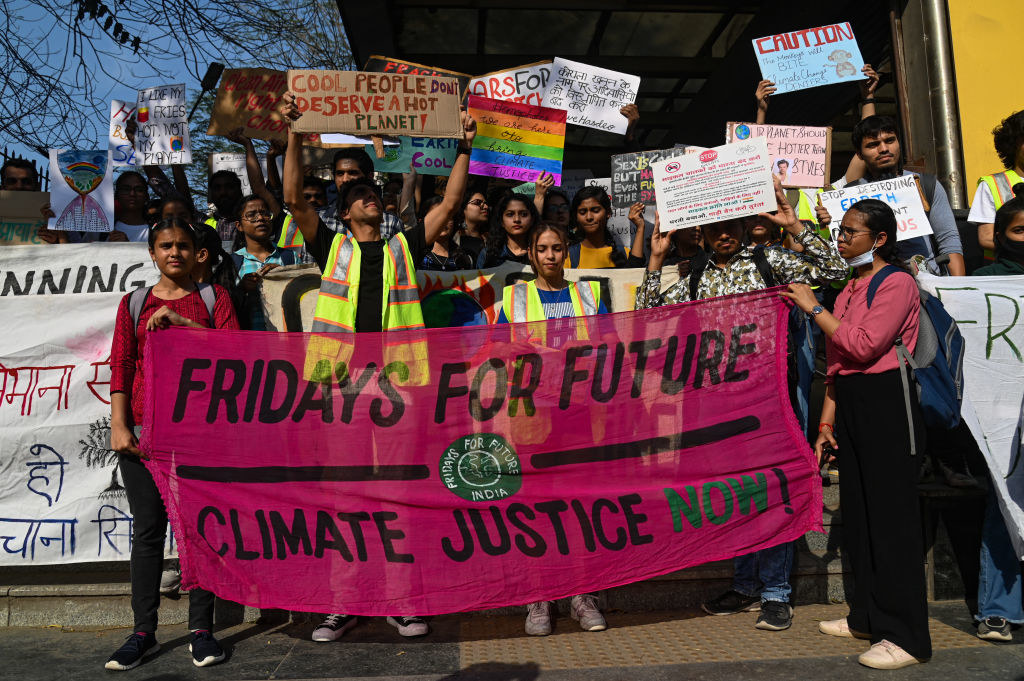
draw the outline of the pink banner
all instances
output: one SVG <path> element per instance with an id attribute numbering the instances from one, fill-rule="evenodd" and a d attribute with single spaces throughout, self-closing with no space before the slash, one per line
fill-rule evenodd
<path id="1" fill-rule="evenodd" d="M 512 605 L 603 589 L 789 541 L 820 527 L 821 487 L 812 453 L 801 434 L 787 397 L 785 338 L 787 309 L 774 290 L 650 310 L 525 324 L 359 335 L 278 334 L 177 328 L 151 336 L 147 360 L 147 421 L 142 445 L 153 455 L 149 465 L 166 502 L 179 547 L 185 586 L 203 586 L 226 599 L 257 607 L 369 615 L 434 614 Z"/>

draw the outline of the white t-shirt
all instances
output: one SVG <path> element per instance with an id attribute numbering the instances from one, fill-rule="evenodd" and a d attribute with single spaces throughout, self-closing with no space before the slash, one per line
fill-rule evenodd
<path id="1" fill-rule="evenodd" d="M 990 189 L 987 183 L 981 181 L 978 185 L 973 199 L 968 217 L 968 222 L 978 224 L 992 224 L 995 220 L 996 210 L 993 197 Z"/>
<path id="2" fill-rule="evenodd" d="M 148 242 L 149 225 L 144 223 L 139 225 L 131 225 L 121 222 L 116 222 L 114 226 L 114 230 L 123 232 L 127 237 L 129 242 Z"/>

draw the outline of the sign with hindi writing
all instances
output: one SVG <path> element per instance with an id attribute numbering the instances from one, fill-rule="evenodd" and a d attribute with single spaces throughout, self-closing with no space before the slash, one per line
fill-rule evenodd
<path id="1" fill-rule="evenodd" d="M 540 106 L 550 77 L 552 65 L 552 61 L 543 61 L 478 76 L 469 81 L 469 94 L 505 101 L 510 101 Z"/>
<path id="2" fill-rule="evenodd" d="M 356 135 L 403 135 L 407 136 L 462 139 L 464 134 L 460 119 L 458 85 L 453 78 L 422 75 L 319 70 L 288 70 L 289 90 L 296 94 L 296 104 L 303 115 L 292 123 L 292 130 L 297 132 L 344 133 Z"/>
<path id="3" fill-rule="evenodd" d="M 469 82 L 473 76 L 469 74 L 433 67 L 404 60 L 377 55 L 371 55 L 365 64 L 363 70 L 368 72 L 391 73 L 415 75 L 427 75 L 432 76 L 454 78 L 458 81 L 462 99 L 466 95 Z"/>
<path id="4" fill-rule="evenodd" d="M 471 174 L 521 181 L 535 181 L 543 170 L 553 175 L 555 184 L 560 184 L 565 135 L 566 111 L 512 102 L 507 102 L 470 95 L 467 100 L 468 110 L 477 123 L 477 133 L 474 139 L 469 170 Z"/>
<path id="5" fill-rule="evenodd" d="M 138 92 L 136 117 L 138 126 L 135 138 L 135 148 L 138 165 L 164 165 L 187 164 L 192 162 L 185 84 L 177 84 L 144 89 Z"/>
<path id="6" fill-rule="evenodd" d="M 84 151 L 51 149 L 49 171 L 51 195 L 51 207 L 56 217 L 50 218 L 48 228 L 52 230 L 65 231 L 108 232 L 112 230 L 115 221 L 111 155 L 109 149 Z"/>
<path id="7" fill-rule="evenodd" d="M 834 242 L 837 235 L 840 222 L 847 209 L 857 202 L 866 199 L 877 199 L 886 203 L 894 210 L 898 223 L 897 241 L 933 234 L 931 226 L 924 208 L 918 183 L 914 175 L 906 175 L 900 177 L 823 192 L 819 195 L 823 206 L 827 209 L 832 219 L 831 229 Z"/>
<path id="8" fill-rule="evenodd" d="M 455 139 L 403 137 L 398 138 L 399 143 L 393 146 L 386 146 L 384 159 L 376 158 L 373 145 L 366 145 L 366 151 L 374 161 L 376 172 L 409 173 L 411 164 L 417 173 L 427 175 L 439 175 L 446 176 L 450 174 L 457 154 L 460 140 Z"/>
<path id="9" fill-rule="evenodd" d="M 774 82 L 778 94 L 835 83 L 848 82 L 866 79 L 861 70 L 865 64 L 849 22 L 767 36 L 753 40 L 752 44 L 764 79 Z"/>
<path id="10" fill-rule="evenodd" d="M 600 590 L 793 540 L 821 526 L 821 484 L 816 462 L 789 405 L 784 373 L 788 308 L 774 291 L 761 291 L 661 309 L 526 323 L 367 334 L 273 334 L 174 327 L 147 339 L 144 450 L 179 543 L 184 589 L 198 586 L 248 606 L 363 615 L 414 612 L 426 615 L 493 608 Z M 680 409 L 697 399 L 701 409 Z"/>
<path id="11" fill-rule="evenodd" d="M 769 154 L 772 158 L 772 174 L 779 178 L 784 188 L 812 188 L 824 187 L 829 185 L 831 148 L 831 127 L 789 126 L 731 122 L 727 124 L 726 141 L 730 143 L 753 138 L 765 138 Z"/>
<path id="12" fill-rule="evenodd" d="M 112 99 L 108 138 L 108 142 L 113 166 L 135 166 L 135 150 L 127 135 L 127 124 L 136 112 L 136 103 Z"/>
<path id="13" fill-rule="evenodd" d="M 622 107 L 635 101 L 640 83 L 640 77 L 618 72 L 560 58 L 554 60 L 551 74 L 543 99 L 543 106 L 566 110 L 568 114 L 567 122 L 573 124 L 625 135 L 629 121 L 619 112 Z"/>
<path id="14" fill-rule="evenodd" d="M 777 206 L 770 168 L 770 160 L 764 138 L 756 138 L 745 141 L 713 148 L 696 155 L 691 154 L 676 158 L 653 162 L 652 168 L 657 189 L 657 206 L 663 232 L 681 228 L 697 226 L 776 210 Z"/>
<path id="15" fill-rule="evenodd" d="M 0 190 L 0 245 L 33 245 L 43 243 L 38 236 L 38 229 L 48 223 L 41 213 L 42 207 L 50 202 L 49 192 L 16 191 Z"/>

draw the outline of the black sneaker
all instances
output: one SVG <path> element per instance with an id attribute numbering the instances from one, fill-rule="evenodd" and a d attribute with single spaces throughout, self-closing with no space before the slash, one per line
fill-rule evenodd
<path id="1" fill-rule="evenodd" d="M 193 633 L 191 642 L 189 646 L 189 650 L 192 655 L 194 665 L 198 667 L 210 666 L 223 661 L 226 656 L 222 648 L 210 632 L 206 630 L 198 630 Z"/>
<path id="2" fill-rule="evenodd" d="M 1010 624 L 1005 618 L 992 616 L 978 623 L 977 636 L 982 639 L 996 641 L 1011 641 L 1012 637 Z"/>
<path id="3" fill-rule="evenodd" d="M 312 640 L 318 642 L 325 642 L 334 641 L 338 639 L 348 630 L 355 626 L 359 620 L 355 615 L 339 614 L 330 614 L 325 619 L 312 633 Z"/>
<path id="4" fill-rule="evenodd" d="M 787 603 L 776 601 L 766 601 L 762 603 L 760 608 L 761 612 L 754 626 L 758 629 L 772 631 L 780 631 L 790 628 L 792 621 L 793 608 Z"/>
<path id="5" fill-rule="evenodd" d="M 712 615 L 730 615 L 745 611 L 752 612 L 760 609 L 760 596 L 748 596 L 740 593 L 734 590 L 730 590 L 716 598 L 704 602 L 701 606 L 704 611 Z"/>
<path id="6" fill-rule="evenodd" d="M 105 669 L 112 670 L 125 671 L 137 667 L 146 657 L 158 652 L 160 647 L 153 633 L 137 632 L 129 636 L 125 642 L 108 660 L 105 664 Z"/>

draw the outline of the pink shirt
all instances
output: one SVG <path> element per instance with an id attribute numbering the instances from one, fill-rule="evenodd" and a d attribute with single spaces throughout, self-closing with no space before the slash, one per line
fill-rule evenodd
<path id="1" fill-rule="evenodd" d="M 867 304 L 867 294 L 870 278 L 850 281 L 837 298 L 833 314 L 841 323 L 832 338 L 827 341 L 828 383 L 832 382 L 836 374 L 842 375 L 856 373 L 875 374 L 899 368 L 894 343 L 898 336 L 911 353 L 916 347 L 919 328 L 920 298 L 916 280 L 910 274 L 896 273 L 887 277 L 876 291 L 870 309 Z"/>

